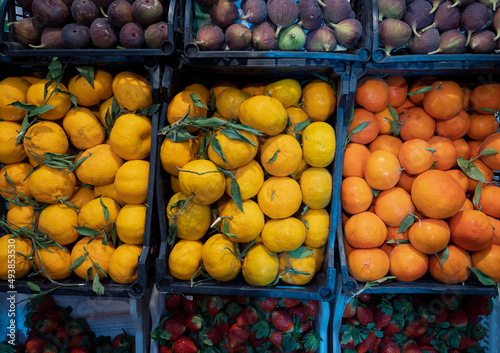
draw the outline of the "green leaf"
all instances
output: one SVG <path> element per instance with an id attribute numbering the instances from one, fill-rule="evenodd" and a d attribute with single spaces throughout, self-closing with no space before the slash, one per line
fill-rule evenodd
<path id="1" fill-rule="evenodd" d="M 191 93 L 190 96 L 195 106 L 207 109 L 209 108 L 204 104 L 202 103 L 200 99 L 196 93 Z"/>
<path id="2" fill-rule="evenodd" d="M 99 231 L 85 227 L 74 227 L 75 229 L 80 235 L 85 236 L 91 236 L 89 237 L 97 236 L 99 233 Z"/>
<path id="3" fill-rule="evenodd" d="M 485 274 L 481 271 L 478 269 L 473 267 L 469 267 L 469 268 L 472 272 L 483 285 L 490 286 L 496 286 L 496 284 L 494 280 L 489 276 Z"/>
<path id="4" fill-rule="evenodd" d="M 90 279 L 91 273 L 92 275 L 93 268 L 91 265 L 87 270 L 86 277 L 86 281 L 87 283 Z"/>
<path id="5" fill-rule="evenodd" d="M 99 199 L 103 210 L 105 220 L 109 222 L 109 212 L 108 208 L 104 203 L 102 200 L 102 198 Z"/>
<path id="6" fill-rule="evenodd" d="M 430 168 L 428 169 L 431 170 L 435 169 L 435 168 L 437 165 L 438 161 L 434 161 Z"/>
<path id="7" fill-rule="evenodd" d="M 309 224 L 307 220 L 304 220 L 303 222 L 306 227 L 306 231 L 309 231 Z"/>
<path id="8" fill-rule="evenodd" d="M 167 240 L 167 244 L 171 247 L 173 247 L 175 240 L 177 229 L 177 224 L 174 222 L 173 221 L 169 228 L 169 232 Z"/>
<path id="9" fill-rule="evenodd" d="M 373 188 L 370 189 L 372 189 L 372 193 L 374 197 L 377 197 L 380 192 L 381 191 Z"/>
<path id="10" fill-rule="evenodd" d="M 431 147 L 432 148 L 425 148 L 425 150 L 427 150 L 431 152 L 431 153 L 435 153 L 436 151 L 436 149 L 435 149 Z"/>
<path id="11" fill-rule="evenodd" d="M 135 113 L 137 114 L 146 116 L 150 117 L 154 115 L 159 109 L 160 108 L 160 104 L 154 104 L 142 109 L 140 109 Z"/>
<path id="12" fill-rule="evenodd" d="M 495 113 L 495 111 L 493 109 L 489 108 L 480 108 L 477 110 L 485 111 L 483 112 Z"/>
<path id="13" fill-rule="evenodd" d="M 313 251 L 308 248 L 304 247 L 299 247 L 298 249 L 291 251 L 287 251 L 287 256 L 292 258 L 299 259 L 304 258 L 314 253 L 313 252 Z"/>
<path id="14" fill-rule="evenodd" d="M 74 260 L 73 263 L 68 267 L 67 271 L 71 271 L 78 267 L 83 263 L 87 256 L 88 255 L 83 255 Z"/>
<path id="15" fill-rule="evenodd" d="M 103 295 L 104 293 L 104 289 L 105 289 L 102 285 L 99 280 L 99 277 L 97 272 L 95 272 L 93 282 L 92 289 L 95 293 L 99 295 Z"/>
<path id="16" fill-rule="evenodd" d="M 206 159 L 207 160 L 209 159 L 208 156 L 207 150 L 209 142 L 207 138 L 208 132 L 205 132 L 203 135 L 200 145 L 200 154 L 202 159 Z"/>
<path id="17" fill-rule="evenodd" d="M 305 205 L 303 208 L 302 213 L 301 211 L 301 216 L 304 216 L 308 211 L 310 209 L 309 206 Z"/>
<path id="18" fill-rule="evenodd" d="M 303 131 L 307 126 L 311 124 L 311 119 L 308 119 L 307 121 L 299 123 L 295 125 L 293 131 L 296 132 Z"/>
<path id="19" fill-rule="evenodd" d="M 53 57 L 51 62 L 49 66 L 48 67 L 49 70 L 47 74 L 46 79 L 50 81 L 54 81 L 58 82 L 62 79 L 63 73 L 63 68 L 62 64 L 58 59 L 57 57 Z"/>
<path id="20" fill-rule="evenodd" d="M 480 157 L 485 157 L 492 156 L 498 154 L 498 151 L 496 149 L 492 148 L 486 148 L 477 156 Z"/>
<path id="21" fill-rule="evenodd" d="M 188 130 L 184 127 L 174 130 L 170 131 L 166 134 L 166 138 L 167 138 L 173 142 L 182 142 L 190 139 L 194 139 L 197 138 L 197 137 L 190 134 Z"/>
<path id="22" fill-rule="evenodd" d="M 8 176 L 7 171 L 8 170 L 5 170 L 4 177 L 7 182 L 12 189 L 14 186 L 14 184 L 11 178 Z"/>
<path id="23" fill-rule="evenodd" d="M 100 265 L 96 262 L 93 263 L 97 270 L 102 273 L 106 278 L 107 276 L 106 274 Z"/>
<path id="24" fill-rule="evenodd" d="M 457 158 L 457 163 L 464 173 L 469 177 L 477 181 L 482 182 L 486 181 L 484 175 L 479 168 L 470 161 L 467 160 L 461 157 Z"/>
<path id="25" fill-rule="evenodd" d="M 28 111 L 32 111 L 39 107 L 38 106 L 25 103 L 18 101 L 8 104 L 8 106 L 12 106 L 16 108 L 21 109 Z"/>
<path id="26" fill-rule="evenodd" d="M 243 210 L 242 199 L 239 185 L 234 177 L 232 177 L 230 187 L 232 200 L 233 200 L 240 211 L 243 212 Z"/>
<path id="27" fill-rule="evenodd" d="M 221 131 L 221 133 L 231 139 L 237 140 L 248 143 L 255 147 L 257 146 L 256 144 L 236 129 L 231 127 L 227 127 Z"/>
<path id="28" fill-rule="evenodd" d="M 210 99 L 208 103 L 210 110 L 215 110 L 216 108 L 216 96 L 214 91 L 212 89 Z"/>
<path id="29" fill-rule="evenodd" d="M 367 122 L 364 122 L 356 126 L 350 133 L 353 134 L 358 133 L 364 130 L 371 122 L 371 121 Z"/>
<path id="30" fill-rule="evenodd" d="M 267 164 L 271 163 L 275 161 L 276 161 L 277 157 L 278 157 L 278 153 L 280 152 L 279 148 L 273 155 L 266 163 Z"/>
<path id="31" fill-rule="evenodd" d="M 31 117 L 37 115 L 42 114 L 54 108 L 54 106 L 50 105 L 43 105 L 39 106 L 27 104 L 18 101 L 13 103 L 9 104 L 10 105 L 20 109 L 24 109 L 24 110 L 28 111 L 28 113 L 27 117 Z"/>
<path id="32" fill-rule="evenodd" d="M 449 248 L 447 245 L 444 250 L 442 252 L 442 261 L 443 265 L 445 264 L 449 257 Z"/>
<path id="33" fill-rule="evenodd" d="M 212 149 L 219 155 L 224 162 L 225 163 L 227 164 L 227 161 L 222 150 L 220 143 L 216 137 L 214 136 L 210 138 L 211 142 Z"/>
<path id="34" fill-rule="evenodd" d="M 33 291 L 36 292 L 41 292 L 41 290 L 39 286 L 31 282 L 27 282 L 28 287 Z"/>
<path id="35" fill-rule="evenodd" d="M 409 96 L 416 95 L 418 94 L 425 93 L 437 87 L 435 86 L 426 86 L 414 92 L 410 92 L 406 94 Z"/>
<path id="36" fill-rule="evenodd" d="M 413 215 L 408 215 L 401 223 L 398 229 L 398 234 L 401 233 L 403 233 L 414 223 L 415 219 Z"/>
<path id="37" fill-rule="evenodd" d="M 479 181 L 475 188 L 473 200 L 473 204 L 477 210 L 478 209 L 480 208 L 479 206 L 480 196 L 481 198 L 482 183 L 480 182 Z"/>
<path id="38" fill-rule="evenodd" d="M 78 106 L 77 97 L 75 94 L 69 93 L 71 103 L 73 104 L 73 110 L 76 110 Z"/>
<path id="39" fill-rule="evenodd" d="M 80 75 L 84 77 L 91 86 L 94 90 L 95 89 L 94 82 L 94 67 L 92 66 L 82 66 L 80 67 L 76 67 L 76 68 Z"/>
<path id="40" fill-rule="evenodd" d="M 258 130 L 248 125 L 238 123 L 238 124 L 230 122 L 227 122 L 226 125 L 228 127 L 233 127 L 239 130 L 242 130 L 253 134 L 257 136 L 264 136 L 264 134 Z"/>

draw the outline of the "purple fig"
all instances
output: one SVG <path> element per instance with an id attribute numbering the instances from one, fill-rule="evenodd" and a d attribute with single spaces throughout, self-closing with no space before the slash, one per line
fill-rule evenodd
<path id="1" fill-rule="evenodd" d="M 286 51 L 296 51 L 301 50 L 304 46 L 306 42 L 306 34 L 304 30 L 296 24 L 285 28 L 281 33 L 278 40 L 278 49 Z"/>
<path id="2" fill-rule="evenodd" d="M 109 6 L 107 12 L 108 18 L 113 26 L 121 27 L 125 25 L 126 23 L 133 22 L 132 5 L 128 0 L 114 0 Z"/>
<path id="3" fill-rule="evenodd" d="M 458 8 L 450 6 L 453 4 L 449 1 L 444 1 L 438 8 L 434 15 L 434 22 L 430 25 L 421 30 L 422 33 L 432 28 L 436 28 L 440 32 L 444 32 L 449 30 L 458 28 L 460 21 L 460 12 Z"/>
<path id="4" fill-rule="evenodd" d="M 500 11 L 496 11 L 492 22 L 492 25 L 496 32 L 496 35 L 494 39 L 497 40 L 500 38 Z"/>
<path id="5" fill-rule="evenodd" d="M 35 18 L 29 17 L 20 20 L 16 22 L 12 22 L 8 24 L 9 27 L 13 26 L 15 35 L 18 41 L 24 44 L 29 45 L 37 45 L 40 43 L 42 28 L 36 23 Z"/>
<path id="6" fill-rule="evenodd" d="M 91 43 L 90 31 L 88 27 L 83 25 L 74 23 L 66 24 L 62 29 L 61 34 L 61 39 L 63 47 L 67 49 L 83 49 L 89 47 Z"/>
<path id="7" fill-rule="evenodd" d="M 308 32 L 306 42 L 304 47 L 307 51 L 316 52 L 330 52 L 336 50 L 337 43 L 334 32 L 330 27 L 324 25 L 314 30 Z"/>
<path id="8" fill-rule="evenodd" d="M 425 0 L 428 1 L 432 6 L 432 8 L 430 12 L 428 13 L 430 14 L 434 13 L 438 8 L 445 0 Z"/>
<path id="9" fill-rule="evenodd" d="M 201 27 L 197 32 L 196 39 L 194 43 L 198 46 L 200 50 L 207 51 L 212 51 L 221 50 L 223 44 L 225 39 L 223 30 L 219 26 L 211 24 L 208 24 Z"/>
<path id="10" fill-rule="evenodd" d="M 323 21 L 323 14 L 318 0 L 299 0 L 298 4 L 299 12 L 299 25 L 306 30 L 312 31 L 320 27 Z"/>
<path id="11" fill-rule="evenodd" d="M 276 33 L 275 27 L 268 21 L 266 21 L 258 25 L 252 27 L 252 38 L 251 43 L 254 50 L 263 51 L 267 51 L 275 49 L 277 42 L 275 33 Z"/>
<path id="12" fill-rule="evenodd" d="M 67 23 L 70 15 L 70 11 L 66 4 L 60 0 L 33 0 L 32 7 L 32 11 L 38 22 L 45 26 L 49 25 L 55 27 L 62 26 Z"/>
<path id="13" fill-rule="evenodd" d="M 467 37 L 466 46 L 469 44 L 472 33 L 476 32 L 489 27 L 492 22 L 493 18 L 493 14 L 492 10 L 483 5 L 479 3 L 474 3 L 467 6 L 462 13 L 461 18 L 461 24 L 464 29 L 467 30 Z"/>
<path id="14" fill-rule="evenodd" d="M 384 19 L 379 25 L 379 40 L 383 45 L 388 56 L 394 50 L 407 45 L 411 37 L 412 31 L 410 27 L 407 23 L 400 20 L 392 19 Z"/>
<path id="15" fill-rule="evenodd" d="M 41 44 L 38 46 L 30 45 L 30 47 L 38 49 L 63 49 L 62 40 L 62 28 L 56 27 L 45 27 L 41 34 Z"/>
<path id="16" fill-rule="evenodd" d="M 82 24 L 86 25 L 90 25 L 99 15 L 99 10 L 93 1 L 89 0 L 74 0 L 74 1 L 71 7 L 71 13 L 76 22 Z"/>
<path id="17" fill-rule="evenodd" d="M 497 6 L 498 2 L 498 0 L 477 0 L 477 2 L 482 4 L 486 6 L 494 11 L 496 11 Z"/>
<path id="18" fill-rule="evenodd" d="M 245 50 L 249 48 L 251 41 L 252 35 L 250 30 L 243 24 L 235 23 L 228 27 L 225 32 L 225 40 L 227 45 L 230 50 Z"/>
<path id="19" fill-rule="evenodd" d="M 242 12 L 243 14 L 240 19 L 245 20 L 250 23 L 254 24 L 258 24 L 264 22 L 267 18 L 267 6 L 265 0 L 244 0 L 241 5 Z"/>
<path id="20" fill-rule="evenodd" d="M 148 48 L 155 49 L 159 49 L 162 43 L 168 40 L 168 35 L 169 33 L 168 28 L 168 24 L 164 22 L 158 22 L 149 26 L 148 26 L 145 32 L 145 41 Z"/>
<path id="21" fill-rule="evenodd" d="M 466 47 L 466 38 L 459 29 L 454 29 L 442 33 L 440 37 L 440 41 L 438 49 L 430 52 L 427 54 L 435 54 L 439 53 L 446 54 L 460 54 L 465 53 Z"/>
<path id="22" fill-rule="evenodd" d="M 132 10 L 133 18 L 142 25 L 147 26 L 156 22 L 160 21 L 163 14 L 163 6 L 159 0 L 135 0 L 132 5 Z"/>
<path id="23" fill-rule="evenodd" d="M 433 16 L 428 14 L 432 9 L 432 5 L 425 0 L 415 0 L 407 6 L 405 15 L 403 19 L 412 29 L 413 33 L 417 36 L 421 35 L 417 31 L 426 27 L 430 25 L 433 20 Z"/>
<path id="24" fill-rule="evenodd" d="M 439 32 L 436 28 L 430 28 L 424 32 L 422 31 L 420 37 L 414 35 L 410 40 L 408 44 L 408 49 L 414 54 L 426 54 L 433 51 L 437 50 L 439 46 L 440 41 L 440 37 Z"/>
<path id="25" fill-rule="evenodd" d="M 354 46 L 358 41 L 362 33 L 362 26 L 360 22 L 354 18 L 350 18 L 342 21 L 337 24 L 329 24 L 335 29 L 335 36 L 338 44 L 345 48 L 349 48 Z"/>
<path id="26" fill-rule="evenodd" d="M 213 24 L 218 26 L 223 29 L 227 28 L 238 20 L 239 16 L 238 8 L 232 1 L 228 0 L 216 0 L 214 4 L 210 7 L 210 17 Z"/>
<path id="27" fill-rule="evenodd" d="M 199 4 L 201 6 L 205 7 L 209 7 L 215 3 L 215 0 L 196 0 L 197 4 Z"/>
<path id="28" fill-rule="evenodd" d="M 322 8 L 323 12 L 324 20 L 326 24 L 332 23 L 336 24 L 348 18 L 355 18 L 354 13 L 351 8 L 350 2 L 347 0 L 323 0 L 324 5 Z"/>
<path id="29" fill-rule="evenodd" d="M 297 3 L 293 0 L 268 0 L 267 5 L 267 10 L 268 16 L 272 23 L 277 27 L 275 35 L 277 39 L 282 28 L 288 27 L 297 21 L 299 14 L 299 9 Z"/>
<path id="30" fill-rule="evenodd" d="M 110 21 L 109 18 L 98 18 L 94 20 L 90 28 L 91 39 L 95 46 L 99 48 L 105 49 L 114 48 L 117 44 L 118 41 L 117 34 Z"/>
<path id="31" fill-rule="evenodd" d="M 381 21 L 385 18 L 392 18 L 400 20 L 404 17 L 406 10 L 406 4 L 405 0 L 378 0 L 379 21 Z"/>
<path id="32" fill-rule="evenodd" d="M 122 46 L 128 49 L 137 49 L 142 47 L 144 43 L 144 31 L 140 25 L 134 22 L 131 22 L 124 25 L 121 29 L 119 35 L 119 39 Z"/>
<path id="33" fill-rule="evenodd" d="M 488 54 L 493 52 L 496 46 L 495 35 L 494 33 L 488 30 L 483 30 L 472 34 L 469 46 L 473 51 L 474 53 L 483 54 Z"/>

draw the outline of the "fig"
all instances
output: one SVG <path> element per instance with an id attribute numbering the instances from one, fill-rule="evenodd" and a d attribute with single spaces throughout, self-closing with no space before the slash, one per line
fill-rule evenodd
<path id="1" fill-rule="evenodd" d="M 12 22 L 8 24 L 8 27 L 13 26 L 15 35 L 18 41 L 24 44 L 29 45 L 37 45 L 40 43 L 42 28 L 37 23 L 33 17 L 27 17 L 29 18 L 24 18 L 16 22 Z"/>
<path id="2" fill-rule="evenodd" d="M 285 28 L 282 32 L 279 37 L 278 44 L 278 49 L 286 51 L 294 51 L 301 50 L 304 46 L 306 42 L 306 34 L 304 30 L 296 24 Z"/>
<path id="3" fill-rule="evenodd" d="M 337 24 L 330 24 L 334 29 L 337 42 L 341 47 L 348 48 L 353 47 L 358 41 L 362 33 L 362 27 L 361 23 L 357 20 L 353 18 L 349 18 L 342 21 Z"/>
<path id="4" fill-rule="evenodd" d="M 438 49 L 430 52 L 427 54 L 435 54 L 439 53 L 446 54 L 460 54 L 465 53 L 466 47 L 466 38 L 459 29 L 454 29 L 442 33 L 440 37 L 440 41 Z"/>
<path id="5" fill-rule="evenodd" d="M 493 52 L 496 46 L 495 35 L 494 33 L 488 30 L 483 30 L 472 34 L 469 46 L 473 51 L 474 53 L 483 54 L 488 54 Z"/>
<path id="6" fill-rule="evenodd" d="M 205 7 L 209 7 L 215 3 L 215 0 L 196 0 L 197 4 L 199 4 L 201 6 Z"/>
<path id="7" fill-rule="evenodd" d="M 432 8 L 430 12 L 428 13 L 430 14 L 434 13 L 438 8 L 445 0 L 425 0 L 428 1 L 432 6 Z"/>
<path id="8" fill-rule="evenodd" d="M 385 18 L 392 18 L 400 20 L 404 17 L 406 10 L 406 4 L 405 0 L 379 0 L 378 3 L 379 21 L 381 21 Z"/>
<path id="9" fill-rule="evenodd" d="M 141 48 L 144 43 L 144 31 L 140 25 L 134 22 L 131 22 L 124 25 L 121 29 L 119 35 L 119 39 L 122 46 L 128 49 L 134 49 Z"/>
<path id="10" fill-rule="evenodd" d="M 266 51 L 275 49 L 277 43 L 275 33 L 275 28 L 268 20 L 258 25 L 252 27 L 252 38 L 251 42 L 252 46 L 255 50 L 262 51 Z"/>
<path id="11" fill-rule="evenodd" d="M 148 48 L 155 49 L 159 49 L 162 43 L 168 40 L 168 35 L 169 33 L 168 28 L 168 24 L 165 22 L 158 22 L 149 26 L 148 26 L 145 32 L 145 41 Z"/>
<path id="12" fill-rule="evenodd" d="M 90 33 L 91 39 L 94 45 L 99 48 L 106 49 L 112 48 L 116 46 L 118 41 L 117 35 L 114 28 L 110 22 L 109 18 L 98 18 L 94 20 L 90 28 Z"/>
<path id="13" fill-rule="evenodd" d="M 45 27 L 41 34 L 41 41 L 40 39 L 41 44 L 39 46 L 31 45 L 29 46 L 36 49 L 61 49 L 63 48 L 61 36 L 62 36 L 62 28 L 56 27 Z"/>
<path id="14" fill-rule="evenodd" d="M 198 46 L 200 50 L 207 51 L 213 51 L 221 49 L 225 39 L 223 30 L 219 26 L 211 24 L 208 24 L 201 27 L 197 32 L 196 39 L 194 43 Z"/>
<path id="15" fill-rule="evenodd" d="M 83 49 L 89 47 L 91 43 L 90 31 L 88 27 L 84 25 L 75 23 L 71 23 L 66 25 L 62 28 L 61 35 L 61 41 L 64 48 L 69 49 Z"/>
<path id="16" fill-rule="evenodd" d="M 355 17 L 350 5 L 349 0 L 323 0 L 324 5 L 322 9 L 323 13 L 324 20 L 326 24 L 332 23 L 336 24 L 348 18 L 353 18 Z"/>
<path id="17" fill-rule="evenodd" d="M 125 25 L 126 23 L 133 22 L 132 5 L 128 0 L 114 0 L 109 6 L 107 12 L 108 18 L 113 26 L 121 27 Z"/>
<path id="18" fill-rule="evenodd" d="M 431 28 L 421 33 L 421 37 L 413 36 L 410 40 L 408 44 L 408 49 L 414 54 L 426 54 L 433 51 L 437 50 L 439 46 L 440 41 L 440 37 L 439 32 L 436 28 Z"/>
<path id="19" fill-rule="evenodd" d="M 132 5 L 132 14 L 134 19 L 141 24 L 146 26 L 154 23 L 160 21 L 163 14 L 163 6 L 159 0 L 135 0 Z"/>
<path id="20" fill-rule="evenodd" d="M 232 1 L 228 0 L 216 0 L 214 4 L 210 7 L 210 17 L 213 24 L 223 29 L 227 28 L 238 20 L 239 16 L 238 8 Z"/>
<path id="21" fill-rule="evenodd" d="M 416 36 L 421 35 L 416 32 L 431 24 L 433 20 L 433 16 L 428 14 L 432 9 L 432 5 L 425 0 L 415 0 L 407 6 L 405 15 L 403 19 L 411 27 L 413 32 Z"/>
<path id="22" fill-rule="evenodd" d="M 245 20 L 250 23 L 254 24 L 258 24 L 264 22 L 267 18 L 267 6 L 265 0 L 244 0 L 241 5 L 242 12 L 243 14 L 240 18 L 241 20 Z"/>
<path id="23" fill-rule="evenodd" d="M 461 18 L 461 24 L 464 29 L 467 30 L 467 37 L 466 46 L 469 44 L 472 33 L 476 32 L 489 27 L 492 22 L 493 18 L 493 14 L 492 10 L 483 5 L 479 3 L 474 3 L 467 6 L 462 13 Z"/>
<path id="24" fill-rule="evenodd" d="M 407 23 L 400 20 L 392 19 L 385 19 L 379 23 L 379 42 L 383 45 L 388 56 L 389 56 L 392 51 L 404 46 L 407 45 L 411 37 L 412 31 L 410 27 Z"/>
<path id="25" fill-rule="evenodd" d="M 74 1 L 71 7 L 71 13 L 76 22 L 82 24 L 86 25 L 90 25 L 99 15 L 99 10 L 93 1 L 89 0 L 74 0 Z"/>
<path id="26" fill-rule="evenodd" d="M 486 6 L 494 11 L 496 11 L 498 0 L 477 0 L 477 2 L 482 4 Z"/>
<path id="27" fill-rule="evenodd" d="M 307 33 L 307 38 L 304 47 L 307 51 L 316 52 L 330 52 L 336 50 L 337 43 L 334 32 L 330 27 L 324 25 L 316 29 Z"/>
<path id="28" fill-rule="evenodd" d="M 320 27 L 323 21 L 323 14 L 320 6 L 317 0 L 299 0 L 298 4 L 299 12 L 299 25 L 306 30 L 312 31 Z"/>
<path id="29" fill-rule="evenodd" d="M 51 26 L 56 27 L 65 25 L 69 19 L 70 13 L 68 6 L 61 0 L 33 0 L 32 7 L 32 11 L 35 18 L 44 26 L 50 25 Z"/>
<path id="30" fill-rule="evenodd" d="M 267 10 L 268 16 L 272 23 L 277 26 L 275 35 L 277 39 L 282 28 L 288 27 L 292 25 L 298 19 L 299 11 L 297 3 L 293 0 L 268 0 L 267 5 Z"/>
<path id="31" fill-rule="evenodd" d="M 492 25 L 496 32 L 496 35 L 494 39 L 497 40 L 500 38 L 500 11 L 496 11 L 492 22 Z"/>
<path id="32" fill-rule="evenodd" d="M 436 28 L 440 32 L 444 32 L 449 30 L 458 28 L 460 21 L 460 12 L 458 8 L 450 6 L 453 4 L 449 1 L 444 1 L 438 8 L 434 15 L 434 22 L 430 25 L 421 30 L 424 32 L 432 28 Z"/>
<path id="33" fill-rule="evenodd" d="M 227 45 L 230 50 L 246 50 L 250 45 L 252 35 L 250 30 L 244 24 L 234 23 L 226 29 L 225 34 L 225 40 Z"/>

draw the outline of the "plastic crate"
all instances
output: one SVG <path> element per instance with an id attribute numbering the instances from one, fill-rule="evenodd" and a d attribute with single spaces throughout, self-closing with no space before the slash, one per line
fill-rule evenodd
<path id="1" fill-rule="evenodd" d="M 18 57 L 32 57 L 36 56 L 38 61 L 44 60 L 50 62 L 51 56 L 64 57 L 86 56 L 95 57 L 93 62 L 97 63 L 119 61 L 142 61 L 144 56 L 167 56 L 173 54 L 175 50 L 175 44 L 178 33 L 178 17 L 180 4 L 181 0 L 170 0 L 168 7 L 168 16 L 167 21 L 169 33 L 168 34 L 168 40 L 162 43 L 160 49 L 150 49 L 146 48 L 134 49 L 104 49 L 93 47 L 86 49 L 34 49 L 18 41 L 13 32 L 13 28 L 6 27 L 8 23 L 15 22 L 24 18 L 33 16 L 30 14 L 23 14 L 22 8 L 17 5 L 14 0 L 3 0 L 0 10 L 0 55 Z"/>
<path id="2" fill-rule="evenodd" d="M 441 63 L 433 70 L 425 69 L 427 62 L 420 66 L 421 71 L 409 69 L 381 69 L 375 64 L 367 68 L 363 65 L 353 65 L 350 77 L 350 92 L 346 106 L 352 108 L 354 104 L 354 96 L 358 80 L 365 75 L 373 75 L 381 77 L 388 75 L 397 75 L 407 77 L 415 77 L 429 75 L 438 75 L 441 79 L 460 80 L 474 80 L 474 82 L 486 83 L 494 78 L 497 83 L 500 79 L 500 68 L 496 66 L 493 71 L 483 69 L 464 71 L 452 69 L 445 70 L 448 63 Z M 412 282 L 400 282 L 396 280 L 388 280 L 376 286 L 365 289 L 365 293 L 447 293 L 496 295 L 498 290 L 494 287 L 488 287 L 481 284 L 472 274 L 464 285 L 458 284 L 448 285 L 437 282 L 428 273 L 420 279 Z M 358 292 L 363 289 L 364 283 L 359 283 L 348 273 L 347 258 L 344 243 L 344 235 L 342 223 L 342 208 L 339 204 L 337 211 L 337 243 L 340 265 L 339 269 L 342 280 L 342 293 L 346 295 Z M 344 148 L 341 147 L 346 139 L 350 116 L 345 115 L 343 122 L 339 119 L 337 123 L 338 148 L 336 152 L 335 161 L 334 187 L 338 188 L 333 192 L 339 195 L 342 179 L 342 169 Z"/>
<path id="3" fill-rule="evenodd" d="M 329 342 L 328 335 L 328 330 L 330 318 L 330 303 L 320 301 L 319 309 L 314 328 L 319 332 L 322 339 L 317 353 L 328 353 Z M 166 297 L 165 293 L 158 292 L 155 287 L 151 295 L 151 299 L 149 304 L 150 314 L 153 329 L 159 324 L 163 316 L 167 314 L 167 310 L 165 306 Z M 158 342 L 155 340 L 151 339 L 150 346 L 150 353 L 158 353 L 160 350 Z"/>
<path id="4" fill-rule="evenodd" d="M 281 282 L 277 286 L 257 287 L 249 286 L 244 280 L 241 274 L 234 280 L 229 282 L 220 282 L 211 280 L 192 286 L 189 281 L 181 281 L 174 278 L 170 273 L 167 265 L 170 248 L 167 243 L 168 225 L 165 213 L 165 207 L 171 195 L 168 176 L 158 162 L 157 167 L 157 198 L 161 237 L 162 241 L 156 267 L 156 286 L 162 292 L 176 292 L 190 294 L 207 294 L 265 296 L 309 299 L 320 300 L 331 300 L 336 274 L 334 267 L 334 248 L 335 232 L 337 219 L 334 215 L 338 206 L 339 194 L 333 194 L 330 210 L 330 237 L 323 266 L 310 282 L 304 286 L 291 286 Z M 250 71 L 244 68 L 228 68 L 220 67 L 208 69 L 204 67 L 183 66 L 178 70 L 166 69 L 172 76 L 166 99 L 170 99 L 188 83 L 201 79 L 208 83 L 224 79 L 247 82 L 248 81 L 269 80 L 291 77 L 301 80 L 314 78 L 313 74 L 324 74 L 333 78 L 337 81 L 337 107 L 336 116 L 343 117 L 345 113 L 345 104 L 348 93 L 347 67 L 345 63 L 339 62 L 336 68 L 289 68 L 280 70 L 265 68 Z M 160 123 L 160 129 L 166 124 L 166 117 L 162 116 Z M 161 136 L 157 147 L 160 148 L 165 137 Z"/>
<path id="5" fill-rule="evenodd" d="M 152 135 L 151 150 L 149 158 L 150 168 L 148 179 L 147 205 L 145 229 L 143 247 L 139 260 L 138 269 L 138 277 L 136 281 L 130 284 L 119 284 L 113 281 L 109 277 L 101 280 L 105 290 L 104 296 L 141 298 L 146 292 L 148 287 L 153 286 L 154 276 L 154 260 L 157 256 L 160 244 L 157 223 L 157 214 L 154 210 L 155 200 L 155 194 L 154 190 L 157 149 L 157 134 L 160 110 L 152 116 Z M 36 283 L 42 291 L 57 288 L 56 294 L 65 295 L 95 296 L 91 282 L 76 286 L 84 282 L 84 280 L 74 275 L 67 279 L 58 281 L 68 286 L 61 287 L 38 275 L 34 277 L 26 276 L 15 281 L 15 290 L 20 293 L 31 293 L 28 282 Z M 148 61 L 152 66 L 145 65 L 132 67 L 130 63 L 117 63 L 113 65 L 95 65 L 95 67 L 102 67 L 114 74 L 127 70 L 135 72 L 141 75 L 149 75 L 153 99 L 155 104 L 160 102 L 160 66 L 156 60 Z M 18 76 L 22 73 L 27 73 L 35 71 L 46 71 L 48 66 L 44 64 L 32 65 L 24 65 L 4 64 L 2 77 Z M 7 281 L 0 280 L 0 291 L 5 292 L 11 290 Z M 2 229 L 0 235 L 6 234 Z M 66 70 L 72 70 L 69 66 Z M 4 211 L 0 215 L 5 215 Z"/>
<path id="6" fill-rule="evenodd" d="M 363 27 L 363 32 L 358 42 L 355 46 L 344 51 L 322 53 L 324 52 L 309 52 L 304 50 L 298 51 L 282 51 L 278 50 L 266 51 L 245 50 L 239 51 L 226 50 L 210 51 L 201 51 L 195 43 L 194 22 L 194 6 L 195 0 L 186 0 L 185 6 L 184 31 L 184 54 L 189 59 L 211 59 L 215 63 L 220 63 L 222 58 L 227 58 L 234 65 L 235 59 L 239 59 L 240 65 L 251 65 L 255 59 L 265 59 L 269 64 L 267 65 L 273 65 L 273 59 L 293 59 L 293 66 L 312 66 L 320 59 L 330 59 L 328 60 L 321 60 L 324 66 L 331 66 L 331 60 L 366 61 L 370 60 L 371 40 L 371 15 L 363 9 L 370 8 L 369 0 L 359 0 L 354 1 L 353 8 L 356 14 L 356 18 L 360 21 Z M 239 19 L 236 23 L 242 23 Z"/>

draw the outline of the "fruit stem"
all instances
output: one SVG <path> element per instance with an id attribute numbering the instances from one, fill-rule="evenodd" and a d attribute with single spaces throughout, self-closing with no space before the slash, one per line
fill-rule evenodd
<path id="1" fill-rule="evenodd" d="M 465 45 L 467 47 L 469 45 L 472 33 L 473 32 L 469 30 L 467 35 L 467 39 Z"/>
<path id="2" fill-rule="evenodd" d="M 455 4 L 449 5 L 448 4 L 448 8 L 452 8 L 460 5 L 462 3 L 460 2 L 462 1 L 458 0 L 453 3 Z"/>
<path id="3" fill-rule="evenodd" d="M 430 55 L 431 54 L 436 54 L 442 52 L 442 49 L 438 48 L 437 50 L 430 52 L 426 53 Z"/>
<path id="4" fill-rule="evenodd" d="M 204 41 L 194 41 L 194 44 L 199 45 L 204 45 L 208 42 Z"/>
<path id="5" fill-rule="evenodd" d="M 328 44 L 323 44 L 324 51 L 329 52 L 330 50 L 330 45 Z"/>
<path id="6" fill-rule="evenodd" d="M 248 11 L 247 14 L 242 15 L 240 18 L 241 20 L 245 20 L 252 17 L 253 15 L 254 14 L 250 11 Z"/>
<path id="7" fill-rule="evenodd" d="M 15 21 L 13 22 L 11 22 L 7 23 L 7 27 L 11 27 L 9 26 L 14 25 L 18 22 Z"/>
<path id="8" fill-rule="evenodd" d="M 45 47 L 45 45 L 43 44 L 39 45 L 35 45 L 29 44 L 29 46 L 35 49 L 40 49 Z"/>
<path id="9" fill-rule="evenodd" d="M 412 27 L 412 30 L 415 35 L 415 36 L 420 37 L 421 37 L 421 34 L 419 34 L 416 28 L 417 27 Z"/>
<path id="10" fill-rule="evenodd" d="M 381 13 L 379 13 L 379 16 L 378 19 L 380 23 L 383 19 L 384 15 Z"/>
<path id="11" fill-rule="evenodd" d="M 428 30 L 432 28 L 435 28 L 436 26 L 435 22 L 430 25 L 422 29 L 421 32 L 423 33 Z"/>
<path id="12" fill-rule="evenodd" d="M 435 3 L 432 8 L 428 13 L 430 15 L 434 13 L 437 9 L 439 7 L 439 3 Z"/>
<path id="13" fill-rule="evenodd" d="M 278 38 L 279 36 L 280 30 L 281 32 L 282 26 L 280 25 L 278 25 L 275 33 L 275 38 Z"/>
<path id="14" fill-rule="evenodd" d="M 327 5 L 321 0 L 317 0 L 317 1 L 321 7 L 326 7 Z"/>
<path id="15" fill-rule="evenodd" d="M 107 18 L 108 17 L 103 8 L 104 7 L 100 7 L 100 11 L 105 18 Z"/>
<path id="16" fill-rule="evenodd" d="M 337 28 L 337 24 L 336 24 L 332 22 L 331 22 L 327 25 L 335 29 Z"/>
<path id="17" fill-rule="evenodd" d="M 500 29 L 494 39 L 494 41 L 498 40 L 500 37 Z"/>

